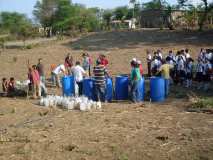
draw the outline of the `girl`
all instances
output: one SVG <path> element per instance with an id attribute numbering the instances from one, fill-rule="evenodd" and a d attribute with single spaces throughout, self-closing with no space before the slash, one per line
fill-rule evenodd
<path id="1" fill-rule="evenodd" d="M 3 78 L 2 81 L 2 90 L 5 94 L 7 92 L 8 88 L 8 83 L 6 78 Z"/>

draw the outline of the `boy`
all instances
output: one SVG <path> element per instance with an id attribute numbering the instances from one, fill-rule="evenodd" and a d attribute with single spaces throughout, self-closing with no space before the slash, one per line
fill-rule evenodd
<path id="1" fill-rule="evenodd" d="M 187 60 L 186 67 L 186 87 L 189 88 L 192 86 L 193 71 L 193 59 L 192 58 L 188 58 Z"/>
<path id="2" fill-rule="evenodd" d="M 204 65 L 203 75 L 204 77 L 204 87 L 203 85 L 204 91 L 207 91 L 209 86 L 209 84 L 211 80 L 211 74 L 212 66 L 210 62 L 206 59 L 203 65 Z"/>
<path id="3" fill-rule="evenodd" d="M 202 86 L 201 86 L 203 79 L 204 66 L 202 61 L 199 57 L 198 62 L 196 69 L 196 79 L 198 82 L 199 83 L 197 89 L 201 89 Z"/>
<path id="4" fill-rule="evenodd" d="M 8 88 L 8 83 L 6 78 L 3 78 L 2 81 L 2 90 L 5 94 L 7 92 Z"/>

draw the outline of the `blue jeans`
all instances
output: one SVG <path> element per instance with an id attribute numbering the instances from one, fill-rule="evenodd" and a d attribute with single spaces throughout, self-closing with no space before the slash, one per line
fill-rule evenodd
<path id="1" fill-rule="evenodd" d="M 131 84 L 131 99 L 134 103 L 139 102 L 140 102 L 140 94 L 139 87 L 140 81 L 133 81 Z"/>
<path id="2" fill-rule="evenodd" d="M 54 73 L 52 71 L 51 74 L 51 79 L 52 85 L 56 85 L 56 78 Z"/>
<path id="3" fill-rule="evenodd" d="M 167 97 L 169 93 L 170 79 L 165 79 L 165 96 Z"/>
<path id="4" fill-rule="evenodd" d="M 96 85 L 95 83 L 94 88 L 94 97 L 95 101 L 98 101 L 105 102 L 105 93 L 106 87 L 101 85 Z"/>

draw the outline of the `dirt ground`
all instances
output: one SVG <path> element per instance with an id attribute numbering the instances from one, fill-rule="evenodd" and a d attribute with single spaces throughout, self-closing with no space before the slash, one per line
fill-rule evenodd
<path id="1" fill-rule="evenodd" d="M 22 98 L 0 98 L 0 160 L 62 160 L 66 159 L 75 160 L 167 160 L 213 160 L 213 119 L 212 114 L 189 112 L 185 109 L 191 104 L 186 94 L 191 94 L 199 96 L 204 96 L 213 97 L 213 91 L 205 92 L 194 90 L 190 90 L 180 87 L 173 87 L 172 92 L 168 99 L 163 103 L 151 103 L 147 101 L 140 104 L 133 104 L 126 102 L 103 104 L 103 109 L 89 112 L 70 111 L 70 112 L 60 109 L 49 109 L 38 106 L 38 100 L 29 100 Z M 27 70 L 26 63 L 29 58 L 31 64 L 36 64 L 38 58 L 42 57 L 44 61 L 47 79 L 49 76 L 50 63 L 58 64 L 63 63 L 65 55 L 69 52 L 72 54 L 75 60 L 79 60 L 82 52 L 85 51 L 89 52 L 94 60 L 99 53 L 106 53 L 110 61 L 109 70 L 111 75 L 126 74 L 130 72 L 129 61 L 134 57 L 141 59 L 146 72 L 145 53 L 146 49 L 155 50 L 153 49 L 163 48 L 164 53 L 171 50 L 177 51 L 178 49 L 189 48 L 194 57 L 197 55 L 201 47 L 206 48 L 213 48 L 213 32 L 200 33 L 172 31 L 146 30 L 138 30 L 133 32 L 127 31 L 96 33 L 74 40 L 67 39 L 62 41 L 56 41 L 41 45 L 29 50 L 12 49 L 3 51 L 0 56 L 0 78 L 5 77 L 14 77 L 20 80 L 25 80 L 27 76 Z M 61 92 L 54 89 L 50 89 L 50 94 Z"/>

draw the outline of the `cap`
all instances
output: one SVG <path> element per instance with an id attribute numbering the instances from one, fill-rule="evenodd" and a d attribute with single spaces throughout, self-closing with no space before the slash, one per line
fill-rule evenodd
<path id="1" fill-rule="evenodd" d="M 139 60 L 138 59 L 137 64 L 141 64 L 141 61 Z"/>

